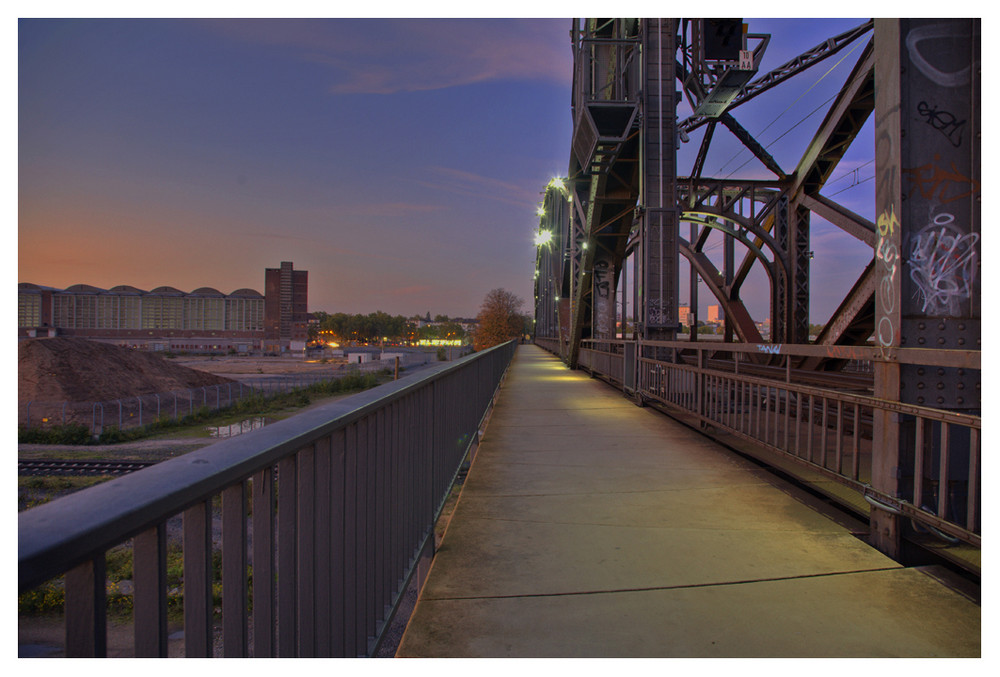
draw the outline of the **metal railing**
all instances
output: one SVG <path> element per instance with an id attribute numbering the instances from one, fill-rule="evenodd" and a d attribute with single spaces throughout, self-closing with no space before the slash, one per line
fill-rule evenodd
<path id="1" fill-rule="evenodd" d="M 792 369 L 793 362 L 801 358 L 827 357 L 875 364 L 886 358 L 878 348 L 798 345 L 667 342 L 641 342 L 633 364 L 628 364 L 626 341 L 584 340 L 580 351 L 579 366 L 617 386 L 628 383 L 634 372 L 636 395 L 686 416 L 702 426 L 724 431 L 758 448 L 765 449 L 858 492 L 869 504 L 913 520 L 917 529 L 929 529 L 941 538 L 981 547 L 981 417 L 876 398 L 857 386 L 866 378 L 856 373 L 837 384 L 828 376 L 817 376 Z M 900 426 L 900 440 L 904 447 L 897 473 L 899 481 L 898 495 L 889 495 L 872 488 L 872 466 L 878 462 L 874 431 L 877 416 L 893 416 Z M 979 351 L 939 351 L 895 349 L 891 359 L 901 363 L 980 370 Z"/>
<path id="2" fill-rule="evenodd" d="M 377 388 L 70 495 L 18 515 L 19 589 L 22 593 L 65 573 L 65 615 L 67 656 L 102 656 L 107 650 L 105 557 L 109 549 L 133 539 L 133 614 L 136 657 L 167 655 L 167 546 L 183 548 L 183 586 L 184 649 L 187 656 L 358 656 L 374 654 L 419 560 L 433 547 L 433 527 L 464 459 L 474 448 L 503 376 L 513 356 L 516 344 L 510 342 Z M 213 578 L 221 576 L 221 621 L 214 610 Z M 213 651 L 215 624 L 221 623 L 221 648 Z M 213 567 L 213 550 L 221 552 L 221 572 Z M 179 535 L 173 526 L 175 517 L 183 516 Z"/>

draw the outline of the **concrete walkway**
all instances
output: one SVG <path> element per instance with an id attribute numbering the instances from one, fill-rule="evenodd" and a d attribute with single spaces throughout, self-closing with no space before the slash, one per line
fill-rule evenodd
<path id="1" fill-rule="evenodd" d="M 521 346 L 397 654 L 402 657 L 679 657 L 978 656 L 980 652 L 980 606 L 936 581 L 934 568 L 903 568 L 852 535 L 849 522 L 836 523 L 809 506 L 810 498 L 686 427 L 653 410 L 636 407 L 612 387 L 566 368 L 558 359 L 534 346 Z"/>

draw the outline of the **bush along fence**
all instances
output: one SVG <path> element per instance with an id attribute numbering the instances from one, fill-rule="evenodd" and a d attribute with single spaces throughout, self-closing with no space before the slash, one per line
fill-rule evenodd
<path id="1" fill-rule="evenodd" d="M 120 432 L 181 422 L 196 422 L 216 412 L 227 410 L 256 410 L 266 400 L 284 393 L 312 391 L 329 393 L 371 385 L 357 381 L 359 377 L 386 372 L 393 373 L 398 363 L 392 359 L 345 365 L 340 369 L 319 374 L 280 374 L 245 378 L 229 383 L 92 402 L 58 402 L 30 401 L 18 403 L 19 441 L 26 443 L 36 442 L 78 444 L 101 436 L 103 441 L 112 441 Z M 405 355 L 399 359 L 399 368 L 425 363 L 431 358 L 426 353 Z"/>

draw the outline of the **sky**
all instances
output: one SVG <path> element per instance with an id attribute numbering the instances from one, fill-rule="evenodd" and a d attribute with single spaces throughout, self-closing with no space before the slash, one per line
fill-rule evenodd
<path id="1" fill-rule="evenodd" d="M 309 311 L 474 316 L 488 290 L 502 286 L 520 296 L 531 309 L 537 203 L 550 178 L 567 174 L 570 152 L 572 63 L 568 18 L 456 19 L 20 19 L 18 27 L 17 280 L 61 288 L 80 283 L 106 288 L 123 284 L 149 290 L 165 284 L 187 291 L 206 286 L 228 293 L 244 287 L 263 291 L 264 269 L 288 261 L 309 273 Z M 793 169 L 826 110 L 814 109 L 840 88 L 863 43 L 832 70 L 840 55 L 735 111 L 735 117 L 763 142 L 787 172 Z M 824 323 L 871 257 L 871 249 L 814 219 L 813 321 Z M 761 74 L 864 19 L 749 19 L 750 31 L 772 33 Z M 834 176 L 843 204 L 874 221 L 873 140 L 872 123 Z M 705 175 L 770 178 L 720 126 Z M 679 152 L 679 170 L 686 173 L 703 132 L 698 130 Z M 769 314 L 766 301 L 747 301 L 757 320 Z M 683 303 L 688 291 L 685 263 L 680 278 Z M 548 16 L 570 15 L 574 4 Z M 708 250 L 720 256 L 721 243 Z"/>

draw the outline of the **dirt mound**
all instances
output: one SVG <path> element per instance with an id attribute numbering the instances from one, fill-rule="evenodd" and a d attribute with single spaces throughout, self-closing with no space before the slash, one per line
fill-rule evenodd
<path id="1" fill-rule="evenodd" d="M 55 402 L 92 402 L 229 383 L 230 379 L 174 364 L 155 354 L 77 338 L 55 337 L 20 341 L 18 347 L 18 401 Z"/>

